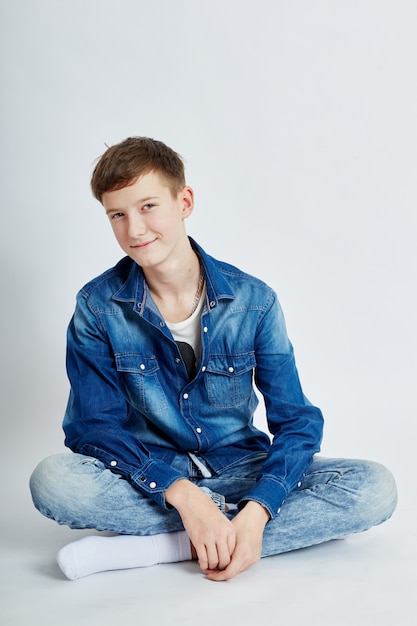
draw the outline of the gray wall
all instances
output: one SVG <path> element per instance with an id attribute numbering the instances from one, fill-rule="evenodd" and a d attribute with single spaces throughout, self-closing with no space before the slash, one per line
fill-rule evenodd
<path id="1" fill-rule="evenodd" d="M 417 138 L 416 115 L 417 3 L 410 1 L 362 0 L 261 0 L 161 1 L 126 0 L 0 0 L 1 137 L 1 362 L 2 392 L 1 440 L 12 460 L 18 452 L 18 490 L 26 491 L 26 477 L 39 458 L 63 448 L 61 423 L 68 390 L 64 362 L 66 326 L 73 311 L 75 293 L 83 284 L 122 257 L 100 205 L 90 195 L 89 180 L 95 159 L 110 145 L 130 135 L 149 135 L 167 142 L 185 157 L 189 183 L 196 191 L 196 208 L 187 229 L 211 253 L 265 279 L 277 290 L 286 315 L 306 394 L 326 412 L 327 424 L 323 449 L 326 454 L 371 457 L 386 463 L 398 474 L 405 473 L 407 430 L 415 415 L 416 333 L 416 194 Z"/>

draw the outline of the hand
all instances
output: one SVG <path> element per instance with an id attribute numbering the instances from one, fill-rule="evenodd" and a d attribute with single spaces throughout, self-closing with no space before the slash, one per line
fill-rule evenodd
<path id="1" fill-rule="evenodd" d="M 236 534 L 236 544 L 229 564 L 222 570 L 214 571 L 209 568 L 206 572 L 207 577 L 214 581 L 220 581 L 229 580 L 261 559 L 262 541 L 264 528 L 270 517 L 269 512 L 257 502 L 253 501 L 249 501 L 246 505 L 236 516 L 232 521 Z"/>
<path id="2" fill-rule="evenodd" d="M 229 565 L 236 542 L 235 528 L 231 521 L 221 512 L 210 498 L 195 485 L 186 479 L 181 479 L 172 485 L 165 493 L 166 501 L 177 509 L 182 519 L 184 527 L 189 537 L 196 554 L 200 567 L 204 572 L 224 569 Z"/>

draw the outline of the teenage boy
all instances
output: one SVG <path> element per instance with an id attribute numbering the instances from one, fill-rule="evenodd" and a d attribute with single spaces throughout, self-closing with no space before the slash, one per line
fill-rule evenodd
<path id="1" fill-rule="evenodd" d="M 282 313 L 275 292 L 260 280 L 210 256 L 186 234 L 185 221 L 194 209 L 193 189 L 186 185 L 182 158 L 162 142 L 138 136 L 109 148 L 97 163 L 92 178 L 93 194 L 103 205 L 115 235 L 127 257 L 81 289 L 68 332 L 67 367 L 71 389 L 63 426 L 71 453 L 53 455 L 39 464 L 30 478 L 34 504 L 44 515 L 72 528 L 110 531 L 117 536 L 88 536 L 61 549 L 57 562 L 70 580 L 100 571 L 136 567 L 195 558 L 210 580 L 228 580 L 264 557 L 361 532 L 389 518 L 397 504 L 394 479 L 386 468 L 373 462 L 319 457 L 323 418 L 319 409 L 309 403 L 302 392 Z M 257 402 L 253 382 L 264 397 L 270 437 L 252 424 Z"/>

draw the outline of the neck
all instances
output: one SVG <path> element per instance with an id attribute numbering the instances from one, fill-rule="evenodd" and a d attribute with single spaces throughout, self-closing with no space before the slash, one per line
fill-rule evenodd
<path id="1" fill-rule="evenodd" d="M 200 265 L 198 256 L 190 246 L 188 252 L 175 261 L 171 260 L 169 266 L 162 266 L 151 268 L 143 268 L 146 281 L 153 296 L 163 298 L 169 294 L 174 295 L 178 295 L 198 281 L 200 274 Z"/>
<path id="2" fill-rule="evenodd" d="M 200 263 L 197 255 L 190 246 L 191 254 L 183 258 L 182 263 L 178 263 L 170 266 L 169 270 L 159 271 L 153 269 L 153 272 L 145 271 L 145 277 L 153 299 L 165 320 L 174 323 L 182 321 L 188 318 L 195 309 L 201 295 L 204 282 L 202 278 Z"/>

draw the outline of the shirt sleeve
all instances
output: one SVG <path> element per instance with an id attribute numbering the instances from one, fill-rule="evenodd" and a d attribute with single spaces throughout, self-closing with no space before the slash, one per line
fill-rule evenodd
<path id="1" fill-rule="evenodd" d="M 267 421 L 272 438 L 272 443 L 257 481 L 251 490 L 239 504 L 240 508 L 249 500 L 254 500 L 265 506 L 273 519 L 279 512 L 281 506 L 288 494 L 298 486 L 312 461 L 313 455 L 320 450 L 323 428 L 323 417 L 320 409 L 312 405 L 304 396 L 296 367 L 293 348 L 288 338 L 283 313 L 275 294 L 271 291 L 271 302 L 258 325 L 255 354 L 256 358 L 255 382 L 265 401 Z"/>
<path id="2" fill-rule="evenodd" d="M 177 480 L 185 477 L 165 463 L 152 456 L 145 446 L 125 428 L 132 410 L 121 391 L 113 355 L 105 330 L 101 328 L 99 320 L 89 308 L 85 298 L 80 291 L 75 312 L 68 329 L 67 338 L 67 370 L 71 388 L 63 425 L 65 436 L 65 445 L 73 451 L 99 459 L 110 470 L 121 475 L 131 483 L 133 487 L 147 495 L 164 508 L 170 508 L 165 499 L 164 492 Z"/>

